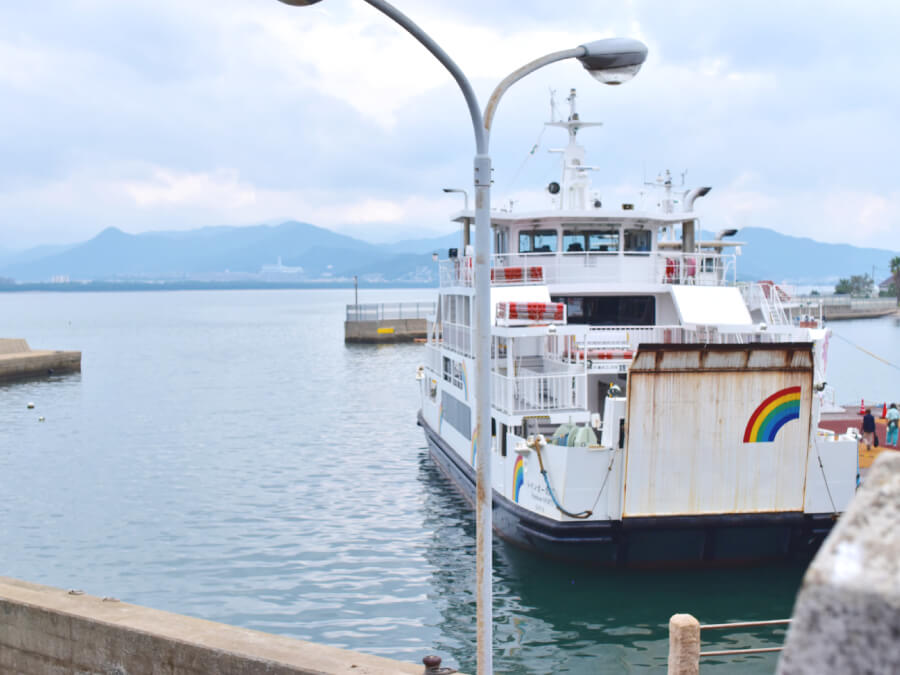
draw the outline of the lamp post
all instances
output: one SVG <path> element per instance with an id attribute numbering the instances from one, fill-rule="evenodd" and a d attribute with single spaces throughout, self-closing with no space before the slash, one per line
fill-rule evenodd
<path id="1" fill-rule="evenodd" d="M 425 47 L 449 72 L 460 88 L 471 116 L 476 146 L 474 161 L 475 226 L 476 232 L 474 273 L 475 277 L 475 301 L 476 422 L 474 436 L 476 451 L 476 541 L 477 671 L 480 675 L 492 675 L 492 493 L 491 470 L 492 440 L 490 433 L 491 406 L 490 369 L 490 209 L 491 161 L 489 155 L 489 134 L 494 114 L 502 96 L 512 84 L 539 68 L 564 59 L 577 58 L 591 75 L 605 84 L 618 85 L 632 78 L 639 70 L 647 55 L 647 47 L 637 40 L 613 38 L 588 43 L 572 49 L 552 53 L 526 64 L 509 75 L 494 90 L 482 114 L 471 84 L 456 63 L 420 28 L 400 11 L 384 0 L 364 0 L 401 26 Z M 278 0 L 291 6 L 309 6 L 321 0 Z"/>

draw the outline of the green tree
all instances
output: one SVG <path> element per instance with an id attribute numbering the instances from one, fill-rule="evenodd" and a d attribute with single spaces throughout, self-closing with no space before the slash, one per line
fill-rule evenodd
<path id="1" fill-rule="evenodd" d="M 861 297 L 871 296 L 874 287 L 874 281 L 872 277 L 867 274 L 862 275 L 852 275 L 849 279 L 841 278 L 835 288 L 835 294 L 848 294 L 852 296 Z"/>

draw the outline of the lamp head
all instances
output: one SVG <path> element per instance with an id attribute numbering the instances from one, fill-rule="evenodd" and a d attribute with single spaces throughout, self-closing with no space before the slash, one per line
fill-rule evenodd
<path id="1" fill-rule="evenodd" d="M 281 2 L 288 5 L 295 6 L 306 6 L 314 4 L 321 0 L 278 0 Z"/>
<path id="2" fill-rule="evenodd" d="M 646 46 L 640 41 L 628 38 L 609 38 L 580 45 L 586 52 L 577 58 L 589 73 L 599 81 L 605 84 L 616 85 L 621 84 L 633 78 L 640 69 L 646 58 L 648 51 Z"/>

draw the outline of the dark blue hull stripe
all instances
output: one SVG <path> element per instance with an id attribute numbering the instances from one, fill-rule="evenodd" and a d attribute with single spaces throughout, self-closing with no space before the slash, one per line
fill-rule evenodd
<path id="1" fill-rule="evenodd" d="M 798 513 L 773 513 L 627 518 L 622 521 L 556 521 L 531 512 L 493 491 L 493 525 L 499 537 L 515 545 L 553 557 L 601 565 L 654 566 L 740 563 L 791 558 L 806 558 L 814 553 L 833 525 L 834 519 L 829 516 Z M 475 499 L 475 472 L 427 423 L 419 412 L 418 423 L 424 429 L 430 452 L 437 465 L 473 507 Z"/>

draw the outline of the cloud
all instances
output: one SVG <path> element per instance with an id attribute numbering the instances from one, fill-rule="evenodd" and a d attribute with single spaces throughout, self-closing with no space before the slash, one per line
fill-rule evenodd
<path id="1" fill-rule="evenodd" d="M 6 244 L 26 245 L 86 239 L 110 224 L 132 231 L 250 223 L 290 217 L 370 238 L 448 231 L 447 213 L 458 208 L 439 188 L 471 185 L 474 148 L 470 118 L 454 81 L 422 46 L 364 2 L 333 0 L 299 10 L 271 0 L 219 0 L 215 5 L 167 0 L 50 0 L 43 4 L 0 4 L 0 219 Z M 402 6 L 463 68 L 483 102 L 501 77 L 538 55 L 609 35 L 633 35 L 647 42 L 651 53 L 638 78 L 621 88 L 598 87 L 576 63 L 553 64 L 513 87 L 500 105 L 491 139 L 495 173 L 494 205 L 515 199 L 517 210 L 540 202 L 543 186 L 559 177 L 557 156 L 545 152 L 564 143 L 557 130 L 542 131 L 551 86 L 560 104 L 570 86 L 578 87 L 581 118 L 604 121 L 604 127 L 582 131 L 598 192 L 606 200 L 638 201 L 643 179 L 667 168 L 677 174 L 688 168 L 688 182 L 715 187 L 705 206 L 718 223 L 767 225 L 787 233 L 877 245 L 898 225 L 897 194 L 892 176 L 900 140 L 894 129 L 900 108 L 900 90 L 889 85 L 900 50 L 892 33 L 900 18 L 900 6 L 879 1 L 852 8 L 835 1 L 808 6 L 769 2 L 718 4 L 689 0 L 673 5 L 572 1 L 563 12 L 553 3 L 406 0 Z"/>
<path id="2" fill-rule="evenodd" d="M 201 173 L 191 174 L 158 168 L 154 168 L 148 179 L 123 181 L 117 186 L 132 198 L 138 207 L 145 208 L 163 205 L 167 206 L 180 205 L 195 207 L 221 209 L 219 208 L 233 209 L 255 204 L 257 200 L 255 188 L 239 181 L 239 173 L 235 170 L 218 170 L 212 173 Z"/>

